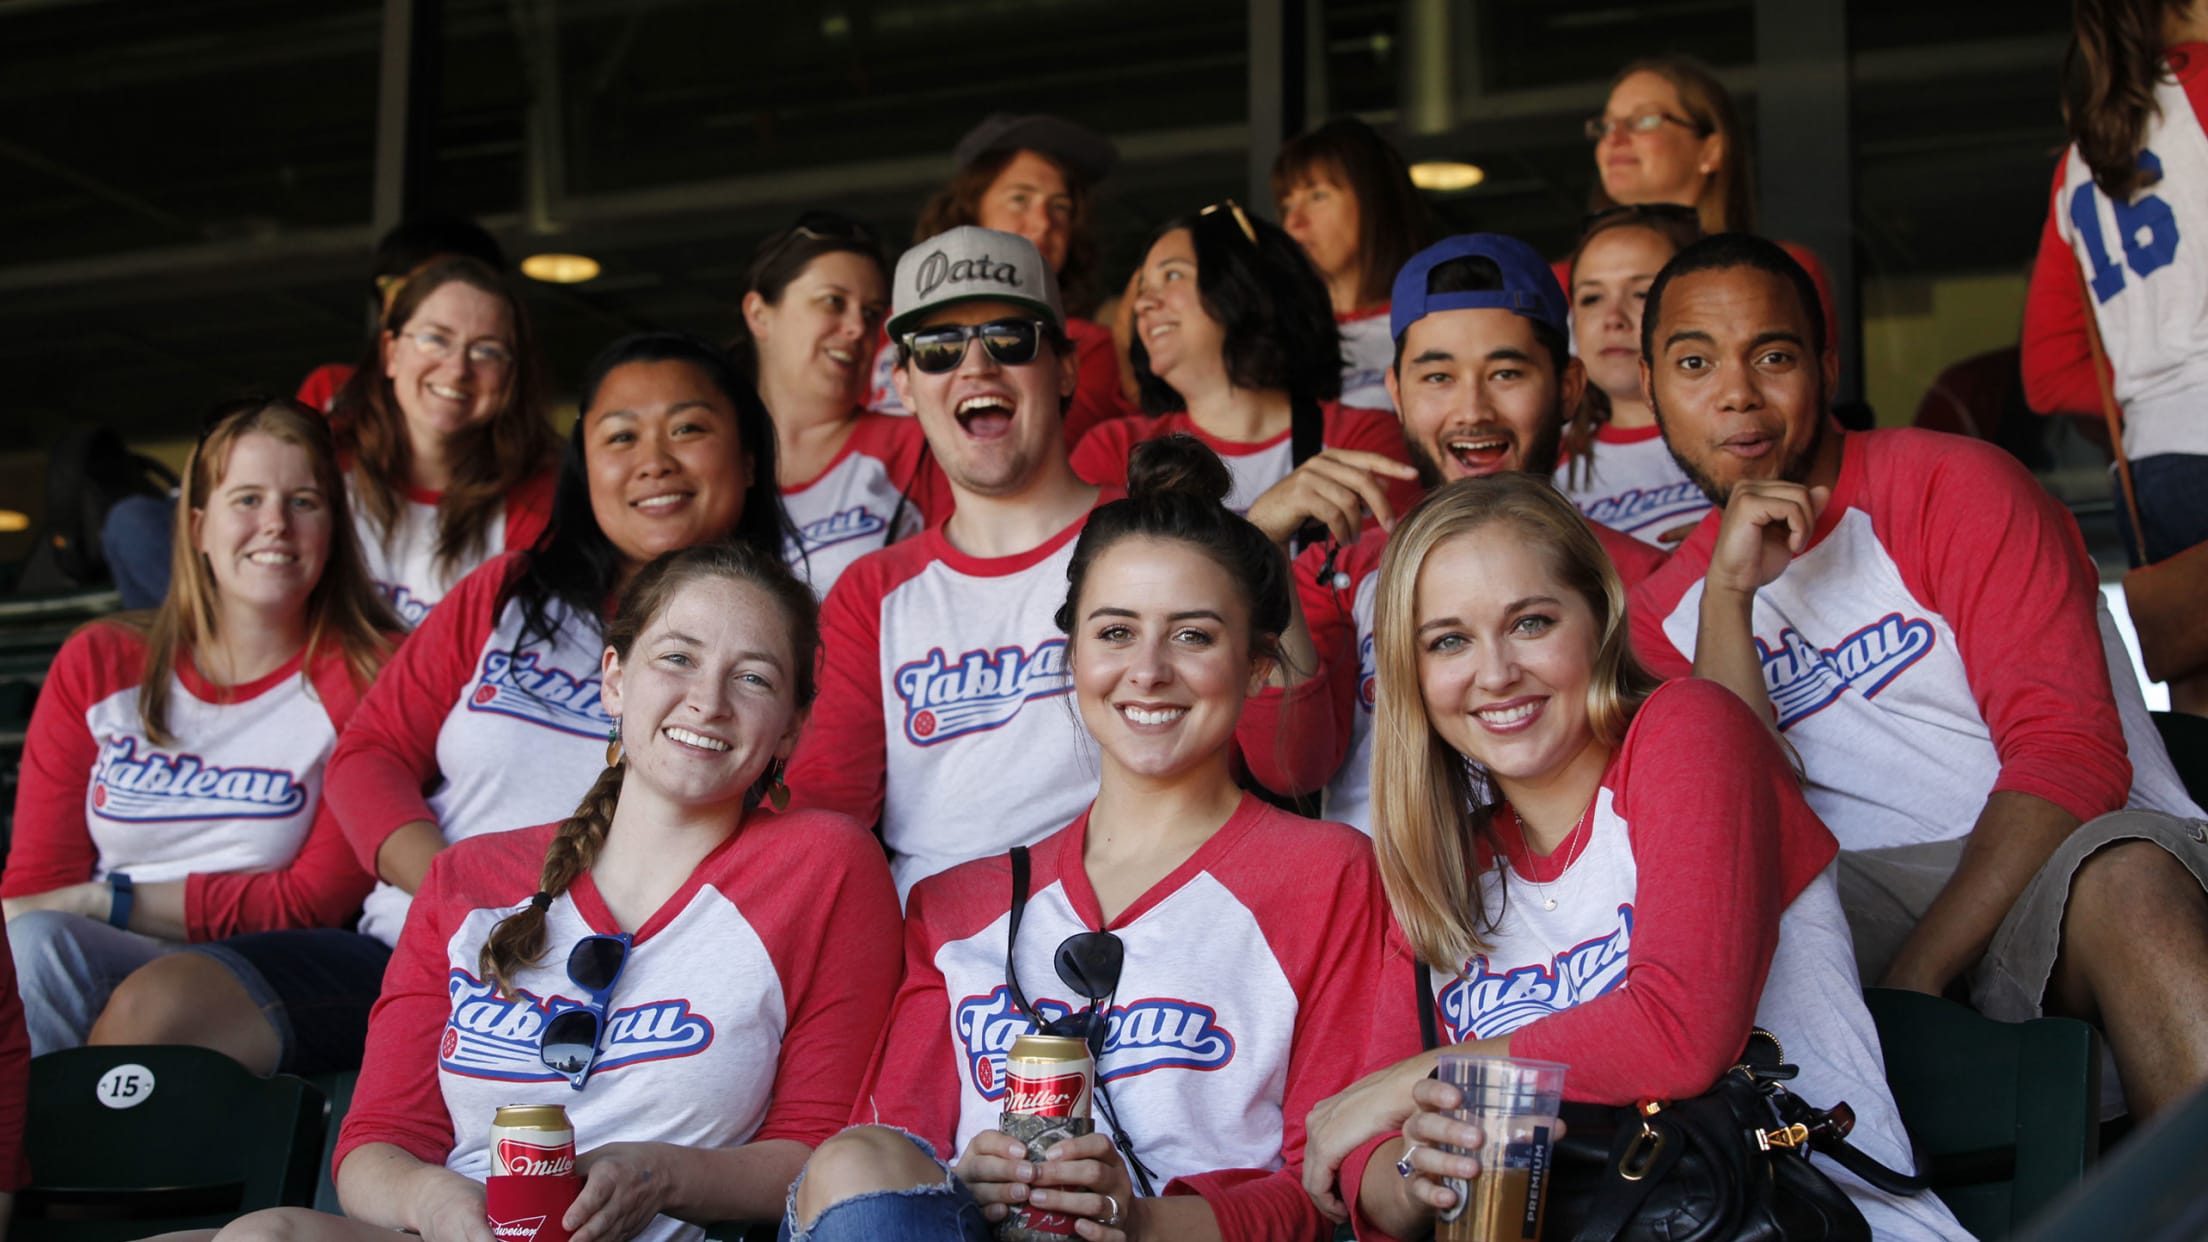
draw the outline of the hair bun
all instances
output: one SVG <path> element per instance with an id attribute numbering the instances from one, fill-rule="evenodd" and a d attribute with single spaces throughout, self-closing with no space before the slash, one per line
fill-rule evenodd
<path id="1" fill-rule="evenodd" d="M 1127 474 L 1128 497 L 1138 502 L 1183 495 L 1213 505 L 1223 504 L 1233 487 L 1233 477 L 1217 454 L 1196 437 L 1183 433 L 1175 433 L 1136 445 L 1130 457 Z"/>

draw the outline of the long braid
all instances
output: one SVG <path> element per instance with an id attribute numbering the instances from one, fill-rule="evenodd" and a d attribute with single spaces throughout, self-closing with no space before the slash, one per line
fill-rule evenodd
<path id="1" fill-rule="evenodd" d="M 625 775 L 625 763 L 607 766 L 570 816 L 562 822 L 547 849 L 540 877 L 540 900 L 534 900 L 495 925 L 480 954 L 479 970 L 496 984 L 502 997 L 511 996 L 513 975 L 522 967 L 538 965 L 545 952 L 545 919 L 550 900 L 565 892 L 592 864 L 604 843 Z"/>

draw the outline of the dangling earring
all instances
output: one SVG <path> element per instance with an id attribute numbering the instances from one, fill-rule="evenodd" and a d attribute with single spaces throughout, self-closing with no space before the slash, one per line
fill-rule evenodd
<path id="1" fill-rule="evenodd" d="M 784 778 L 785 762 L 778 759 L 773 762 L 771 779 L 765 795 L 766 801 L 777 814 L 787 811 L 790 799 L 790 790 Z"/>
<path id="2" fill-rule="evenodd" d="M 624 755 L 620 722 L 619 718 L 614 718 L 609 725 L 605 762 L 607 767 L 617 766 L 623 761 Z"/>

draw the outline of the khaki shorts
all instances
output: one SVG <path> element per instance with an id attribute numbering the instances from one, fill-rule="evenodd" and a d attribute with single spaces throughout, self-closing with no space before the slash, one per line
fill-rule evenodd
<path id="1" fill-rule="evenodd" d="M 2059 954 L 2062 922 L 2073 876 L 2085 859 L 2105 846 L 2124 840 L 2150 840 L 2171 852 L 2208 890 L 2208 821 L 2183 819 L 2153 811 L 2127 810 L 2103 816 L 2080 826 L 2051 856 L 2023 891 L 1981 958 L 1964 976 L 1973 1006 L 1990 1017 L 2012 1022 L 2040 1016 L 2046 987 Z M 1964 838 L 1950 841 L 1840 854 L 1838 881 L 1855 945 L 1859 971 L 1866 985 L 1876 984 L 1954 870 L 1962 854 Z"/>

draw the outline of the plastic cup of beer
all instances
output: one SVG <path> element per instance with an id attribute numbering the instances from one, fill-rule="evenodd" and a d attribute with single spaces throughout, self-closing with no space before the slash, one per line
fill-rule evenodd
<path id="1" fill-rule="evenodd" d="M 1455 1203 L 1438 1213 L 1435 1242 L 1533 1242 L 1540 1238 L 1554 1140 L 1559 1134 L 1558 1116 L 1567 1065 L 1553 1062 L 1443 1052 L 1439 1058 L 1438 1079 L 1459 1088 L 1463 1103 L 1452 1115 L 1480 1125 L 1485 1142 L 1476 1154 L 1482 1170 L 1473 1180 L 1450 1178 L 1443 1183 L 1456 1193 Z"/>

